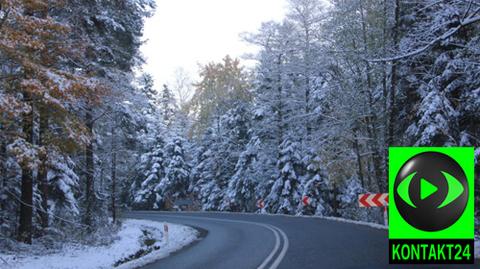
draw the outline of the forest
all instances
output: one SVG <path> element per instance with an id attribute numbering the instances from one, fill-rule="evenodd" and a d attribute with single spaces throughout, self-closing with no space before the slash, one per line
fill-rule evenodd
<path id="1" fill-rule="evenodd" d="M 289 0 L 287 14 L 282 22 L 264 22 L 257 31 L 242 35 L 243 40 L 258 47 L 260 52 L 247 56 L 258 63 L 252 68 L 246 68 L 240 59 L 228 56 L 218 62 L 204 63 L 195 82 L 180 73 L 177 80 L 156 88 L 152 75 L 143 71 L 144 57 L 140 52 L 145 20 L 155 12 L 155 2 L 151 0 L 60 0 L 2 0 L 0 6 L 0 246 L 7 248 L 18 241 L 28 244 L 37 239 L 63 237 L 74 240 L 86 235 L 105 232 L 106 227 L 115 226 L 126 210 L 179 210 L 176 200 L 192 200 L 191 210 L 327 216 L 382 223 L 382 211 L 378 209 L 359 209 L 358 194 L 387 192 L 388 148 L 392 146 L 479 146 L 480 139 L 480 2 L 473 0 Z M 480 148 L 475 149 L 475 186 L 480 187 Z M 475 189 L 476 209 L 480 208 L 479 188 Z M 308 206 L 301 203 L 304 196 L 310 197 Z M 257 207 L 260 199 L 265 207 Z"/>

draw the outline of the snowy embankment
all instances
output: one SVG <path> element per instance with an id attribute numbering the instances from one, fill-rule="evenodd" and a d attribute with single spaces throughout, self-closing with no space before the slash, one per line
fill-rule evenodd
<path id="1" fill-rule="evenodd" d="M 188 245 L 197 239 L 198 232 L 194 229 L 190 227 L 174 224 L 168 224 L 168 238 L 163 232 L 163 223 L 154 221 L 138 220 L 129 219 L 124 221 L 115 241 L 111 245 L 97 247 L 91 246 L 66 244 L 60 252 L 41 256 L 36 256 L 23 254 L 19 255 L 7 255 L 0 253 L 0 268 L 16 268 L 54 269 L 115 268 L 123 269 L 130 268 L 137 268 L 167 256 L 171 253 L 180 249 Z"/>

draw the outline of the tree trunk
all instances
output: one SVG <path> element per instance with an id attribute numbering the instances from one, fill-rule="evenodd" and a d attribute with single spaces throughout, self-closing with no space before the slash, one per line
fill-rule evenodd
<path id="1" fill-rule="evenodd" d="M 278 73 L 277 82 L 278 104 L 277 118 L 278 122 L 278 128 L 279 132 L 278 137 L 278 158 L 280 158 L 280 146 L 283 141 L 283 132 L 285 125 L 284 127 L 283 118 L 283 106 L 282 93 L 283 89 L 282 82 L 282 76 L 281 72 L 282 66 L 281 68 L 282 62 L 282 54 L 278 54 L 278 61 L 277 65 L 278 69 L 277 71 Z"/>
<path id="2" fill-rule="evenodd" d="M 116 164 L 117 154 L 116 150 L 117 150 L 116 146 L 115 131 L 115 127 L 116 126 L 112 125 L 111 132 L 112 137 L 111 146 L 112 155 L 111 158 L 111 173 L 112 187 L 111 194 L 112 214 L 112 222 L 116 224 Z"/>
<path id="3" fill-rule="evenodd" d="M 388 126 L 387 147 L 393 146 L 395 142 L 394 137 L 395 105 L 395 101 L 396 89 L 398 81 L 397 68 L 398 62 L 393 62 L 392 67 L 391 82 L 389 96 L 389 109 L 388 113 L 389 117 Z M 395 3 L 394 15 L 395 19 L 395 23 L 393 33 L 393 38 L 394 48 L 397 49 L 399 41 L 400 7 L 400 0 L 396 0 Z"/>
<path id="4" fill-rule="evenodd" d="M 39 108 L 40 112 L 39 140 L 39 146 L 44 146 L 44 151 L 40 156 L 40 165 L 37 178 L 39 185 L 41 193 L 42 202 L 41 203 L 43 209 L 40 213 L 41 224 L 43 228 L 47 228 L 49 224 L 48 205 L 48 180 L 47 175 L 48 167 L 47 169 L 48 155 L 48 151 L 46 147 L 46 135 L 48 128 L 48 111 L 46 106 L 43 105 Z"/>
<path id="5" fill-rule="evenodd" d="M 310 79 L 308 74 L 306 80 L 306 86 L 305 84 L 306 89 L 305 94 L 305 112 L 307 116 L 306 119 L 306 125 L 307 143 L 311 142 L 310 141 L 311 135 L 311 124 L 309 119 L 310 117 L 310 93 Z"/>
<path id="6" fill-rule="evenodd" d="M 94 185 L 94 159 L 93 142 L 94 144 L 93 137 L 93 118 L 91 112 L 87 110 L 85 117 L 87 130 L 90 137 L 90 142 L 86 145 L 85 156 L 86 167 L 85 171 L 86 175 L 85 180 L 85 195 L 86 209 L 85 213 L 84 220 L 85 225 L 92 226 L 92 219 L 93 209 L 95 197 L 94 188 L 93 183 Z"/>
<path id="7" fill-rule="evenodd" d="M 372 137 L 371 147 L 373 154 L 372 154 L 374 165 L 374 171 L 379 187 L 381 191 L 386 191 L 386 180 L 383 172 L 383 168 L 380 150 L 378 146 L 377 123 L 377 116 L 373 109 L 374 109 L 374 98 L 372 93 L 373 89 L 373 86 L 371 74 L 371 67 L 369 62 L 365 61 L 366 72 L 367 88 L 366 92 L 368 100 L 368 111 L 369 115 L 366 121 L 369 123 L 367 127 L 369 131 L 371 139 Z M 368 44 L 366 23 L 365 21 L 363 5 L 363 1 L 360 1 L 360 11 L 362 28 L 363 44 L 364 53 L 368 55 Z"/>
<path id="8" fill-rule="evenodd" d="M 27 161 L 22 164 L 21 193 L 20 217 L 19 222 L 18 241 L 28 244 L 32 244 L 32 219 L 33 211 L 32 207 L 33 203 L 33 177 L 31 168 L 29 166 L 29 161 Z M 23 132 L 27 143 L 33 143 L 33 108 L 32 99 L 29 93 L 25 92 L 23 94 L 25 103 L 29 103 L 32 104 L 32 109 L 29 111 L 23 114 Z"/>
<path id="9" fill-rule="evenodd" d="M 4 121 L 0 122 L 0 189 L 3 190 L 6 188 L 7 174 L 7 169 L 6 165 L 7 159 L 6 138 L 4 134 L 4 126 L 3 122 Z M 6 210 L 5 209 L 4 199 L 0 199 L 0 211 Z M 4 220 L 2 217 L 0 220 L 0 225 L 4 224 Z"/>
<path id="10" fill-rule="evenodd" d="M 310 145 L 311 133 L 311 126 L 309 118 L 310 118 L 310 94 L 311 96 L 310 88 L 311 80 L 310 82 L 311 67 L 310 63 L 311 59 L 310 46 L 310 32 L 307 26 L 304 26 L 305 30 L 305 38 L 306 52 L 304 57 L 305 59 L 305 112 L 306 116 L 307 114 L 306 121 L 307 145 L 311 146 Z"/>
<path id="11" fill-rule="evenodd" d="M 357 134 L 357 130 L 353 130 L 354 135 L 354 139 L 353 143 L 355 152 L 357 157 L 358 169 L 359 176 L 362 186 L 363 189 L 367 189 L 365 185 L 364 177 L 363 173 L 363 169 L 360 152 L 360 148 Z"/>
<path id="12" fill-rule="evenodd" d="M 382 65 L 382 81 L 383 103 L 383 109 L 384 113 L 386 113 L 388 109 L 388 105 L 387 98 L 388 100 L 387 77 L 388 79 L 387 72 L 388 62 L 383 62 Z M 382 13 L 383 18 L 382 25 L 383 23 L 382 40 L 382 52 L 385 57 L 387 54 L 387 0 L 383 0 L 383 15 Z M 389 117 L 385 116 L 385 126 L 389 125 L 388 124 L 388 118 Z"/>
<path id="13" fill-rule="evenodd" d="M 388 80 L 387 69 L 389 66 L 389 62 L 382 62 L 382 83 L 383 105 L 383 122 L 385 130 L 383 134 L 387 145 L 383 151 L 384 168 L 383 166 L 384 171 L 388 171 L 388 129 L 389 124 L 388 101 Z M 382 13 L 383 18 L 382 25 L 383 23 L 382 40 L 382 52 L 385 57 L 387 54 L 387 47 L 388 41 L 387 30 L 388 32 L 387 25 L 387 0 L 383 0 L 383 15 Z"/>
<path id="14" fill-rule="evenodd" d="M 338 189 L 337 183 L 334 180 L 333 185 L 333 197 L 332 204 L 333 216 L 339 216 L 338 209 L 339 209 L 338 194 L 339 194 Z"/>
<path id="15" fill-rule="evenodd" d="M 372 150 L 373 171 L 376 178 L 375 179 L 380 192 L 385 192 L 387 189 L 387 181 L 384 175 L 383 171 L 383 167 L 380 153 L 378 147 L 376 129 L 376 125 L 371 118 L 366 118 L 366 126 L 368 134 L 371 139 L 370 146 L 371 152 Z"/>

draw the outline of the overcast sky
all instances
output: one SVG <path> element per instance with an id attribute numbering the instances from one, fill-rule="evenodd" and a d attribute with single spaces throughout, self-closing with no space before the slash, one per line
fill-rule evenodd
<path id="1" fill-rule="evenodd" d="M 255 52 L 256 48 L 242 41 L 239 36 L 242 32 L 253 32 L 259 28 L 262 22 L 273 20 L 280 21 L 285 14 L 286 0 L 157 0 L 157 7 L 156 14 L 145 22 L 145 37 L 148 41 L 142 48 L 142 52 L 148 61 L 144 69 L 154 76 L 157 87 L 166 82 L 173 81 L 173 72 L 181 66 L 193 76 L 197 74 L 198 64 L 203 64 L 213 61 L 218 61 L 228 54 L 234 57 L 240 57 L 246 53 Z"/>

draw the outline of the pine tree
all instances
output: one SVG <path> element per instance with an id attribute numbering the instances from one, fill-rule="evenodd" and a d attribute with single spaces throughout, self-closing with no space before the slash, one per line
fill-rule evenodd
<path id="1" fill-rule="evenodd" d="M 420 108 L 417 114 L 419 118 L 417 122 L 411 125 L 406 132 L 416 138 L 415 145 L 421 146 L 430 145 L 435 145 L 439 146 L 448 145 L 456 145 L 454 137 L 458 137 L 455 133 L 458 127 L 457 123 L 456 125 L 458 114 L 452 106 L 450 102 L 437 88 L 433 87 L 425 91 L 426 95 L 423 99 L 420 105 Z"/>
<path id="2" fill-rule="evenodd" d="M 310 154 L 303 160 L 307 164 L 307 174 L 302 178 L 303 193 L 302 197 L 308 197 L 308 205 L 304 205 L 303 202 L 299 204 L 297 212 L 303 215 L 311 215 L 328 216 L 332 214 L 331 202 L 332 198 L 331 194 L 333 189 L 330 185 L 325 170 L 321 166 L 322 164 L 321 159 L 318 155 Z"/>
<path id="3" fill-rule="evenodd" d="M 69 1 L 67 9 L 59 10 L 59 16 L 76 26 L 72 36 L 86 36 L 85 40 L 91 41 L 86 46 L 87 54 L 79 61 L 73 63 L 78 65 L 71 68 L 83 68 L 103 82 L 109 96 L 102 103 L 85 101 L 79 113 L 83 113 L 89 134 L 93 139 L 84 149 L 84 173 L 85 193 L 83 200 L 85 210 L 83 214 L 83 223 L 94 227 L 99 221 L 105 223 L 109 217 L 98 209 L 105 207 L 106 200 L 96 201 L 100 191 L 95 183 L 98 175 L 105 174 L 108 165 L 109 174 L 110 192 L 112 207 L 116 198 L 113 181 L 122 181 L 131 176 L 118 169 L 117 160 L 123 158 L 118 156 L 117 152 L 126 152 L 130 150 L 122 147 L 124 145 L 132 145 L 132 139 L 127 143 L 117 143 L 113 151 L 111 144 L 122 135 L 111 135 L 111 129 L 119 125 L 128 125 L 119 122 L 120 118 L 116 114 L 122 114 L 129 107 L 128 103 L 139 99 L 139 94 L 132 85 L 134 79 L 133 70 L 142 63 L 139 50 L 142 43 L 140 40 L 142 35 L 144 18 L 150 16 L 155 5 L 153 1 L 145 0 L 121 1 Z M 137 161 L 144 152 L 137 154 L 125 154 L 125 160 L 128 166 Z M 135 109 L 129 109 L 131 118 L 127 122 L 132 126 L 139 124 L 135 120 L 139 115 Z M 94 162 L 99 156 L 106 161 L 100 164 Z M 111 143 L 102 144 L 103 140 L 108 137 Z M 102 206 L 94 206 L 101 202 Z M 110 118 L 110 113 L 116 116 Z M 107 197 L 106 193 L 100 196 Z M 124 182 L 118 182 L 121 186 Z M 143 107 L 148 109 L 148 105 Z"/>
<path id="4" fill-rule="evenodd" d="M 173 95 L 173 94 L 167 85 L 163 85 L 163 89 L 160 97 L 159 104 L 164 123 L 168 126 L 170 126 L 174 120 L 174 117 L 176 113 L 177 108 L 176 107 L 176 101 Z"/>
<path id="5" fill-rule="evenodd" d="M 213 130 L 209 129 L 203 137 L 197 151 L 197 156 L 194 167 L 192 170 L 192 184 L 190 188 L 196 195 L 201 202 L 202 210 L 218 210 L 218 209 L 223 198 L 224 193 L 220 184 L 219 175 L 220 177 L 219 169 L 218 156 L 216 156 L 216 152 L 218 149 L 213 136 Z"/>
<path id="6" fill-rule="evenodd" d="M 159 139 L 156 145 L 152 151 L 142 155 L 140 164 L 138 169 L 140 170 L 139 176 L 132 186 L 133 204 L 135 208 L 144 209 L 160 208 L 162 204 L 159 203 L 162 202 L 160 194 L 155 190 L 156 186 L 161 182 L 165 175 L 165 160 L 164 145 L 163 141 Z"/>
<path id="7" fill-rule="evenodd" d="M 298 148 L 298 144 L 287 138 L 280 146 L 280 156 L 277 163 L 278 175 L 274 182 L 270 193 L 265 200 L 265 205 L 268 211 L 273 213 L 290 214 L 295 214 L 298 204 L 301 203 L 301 184 L 300 180 L 302 163 Z"/>
<path id="8" fill-rule="evenodd" d="M 225 195 L 220 206 L 220 210 L 238 210 L 238 203 L 244 203 L 233 198 L 232 198 L 230 194 L 235 191 L 231 188 L 235 188 L 233 184 L 236 168 L 247 143 L 249 139 L 248 133 L 250 117 L 250 108 L 246 102 L 239 101 L 232 106 L 234 107 L 227 111 L 226 114 L 221 117 L 219 127 L 220 133 L 217 135 L 221 137 L 218 141 L 219 145 L 217 155 L 224 161 L 218 161 L 222 170 L 221 182 L 221 186 L 225 186 Z"/>
<path id="9" fill-rule="evenodd" d="M 18 138 L 10 147 L 17 158 L 22 167 L 22 185 L 19 235 L 18 239 L 26 243 L 32 243 L 33 196 L 36 189 L 36 179 L 41 187 L 42 206 L 47 208 L 48 193 L 47 172 L 46 163 L 54 145 L 63 152 L 67 152 L 77 145 L 85 144 L 90 140 L 85 134 L 82 124 L 77 121 L 70 107 L 86 95 L 88 91 L 95 92 L 95 81 L 90 79 L 86 73 L 65 69 L 65 61 L 74 60 L 84 55 L 82 50 L 74 40 L 67 38 L 71 26 L 63 22 L 57 17 L 52 16 L 49 11 L 57 7 L 54 3 L 42 1 L 27 2 L 17 1 L 8 1 L 3 7 L 6 11 L 2 26 L 4 38 L 0 45 L 0 50 L 20 73 L 12 75 L 17 78 L 12 81 L 12 85 L 20 89 L 22 98 L 16 100 L 23 103 L 26 109 L 22 114 L 23 138 Z M 61 131 L 62 143 L 49 136 L 52 126 Z M 39 145 L 35 145 L 34 139 L 37 134 L 34 128 L 37 120 L 39 121 Z M 48 215 L 40 212 L 41 217 L 44 227 L 48 222 Z M 39 174 L 35 179 L 33 172 L 38 168 Z"/>
<path id="10" fill-rule="evenodd" d="M 173 138 L 173 140 L 165 146 L 165 155 L 166 159 L 165 164 L 165 174 L 164 176 L 154 190 L 157 195 L 155 206 L 158 207 L 162 204 L 164 209 L 167 201 L 172 203 L 177 199 L 186 197 L 189 185 L 190 185 L 190 168 L 185 159 L 185 151 L 184 146 L 185 142 L 180 138 Z"/>
<path id="11" fill-rule="evenodd" d="M 345 181 L 340 187 L 339 194 L 337 198 L 338 205 L 339 207 L 337 211 L 341 218 L 342 217 L 348 219 L 363 221 L 369 221 L 368 211 L 360 209 L 358 203 L 358 195 L 366 192 L 364 190 L 361 186 L 360 182 L 357 178 L 353 177 Z"/>
<path id="12" fill-rule="evenodd" d="M 50 194 L 48 204 L 51 205 L 43 210 L 50 210 L 54 216 L 62 216 L 62 218 L 70 218 L 78 216 L 80 212 L 79 206 L 77 198 L 79 186 L 79 177 L 75 172 L 75 163 L 69 158 L 58 153 L 49 155 L 48 166 L 48 174 L 47 179 L 49 188 L 48 193 Z"/>
<path id="13" fill-rule="evenodd" d="M 0 232 L 12 238 L 17 230 L 17 239 L 29 244 L 34 236 L 45 236 L 54 231 L 63 231 L 71 236 L 69 222 L 59 220 L 59 216 L 74 223 L 79 221 L 80 214 L 92 233 L 98 224 L 109 218 L 105 211 L 108 199 L 112 203 L 112 217 L 118 205 L 116 190 L 132 177 L 132 165 L 158 133 L 151 129 L 163 129 L 160 123 L 150 120 L 157 115 L 144 116 L 142 109 L 148 107 L 145 96 L 133 84 L 133 69 L 142 62 L 139 53 L 144 18 L 149 15 L 154 3 L 149 0 L 117 1 L 24 1 L 11 0 L 0 3 L 0 29 L 2 33 L 0 44 L 1 73 L 0 91 Z M 141 140 L 142 129 L 148 129 L 147 139 Z M 79 182 L 86 183 L 80 189 Z M 79 175 L 85 176 L 81 181 Z M 133 108 L 138 105 L 141 109 Z"/>
<path id="14" fill-rule="evenodd" d="M 140 88 L 142 92 L 149 101 L 149 104 L 147 112 L 151 114 L 155 113 L 153 112 L 159 108 L 156 107 L 160 106 L 159 94 L 155 88 L 154 81 L 154 80 L 151 74 L 145 73 L 140 76 L 139 80 Z"/>
<path id="15" fill-rule="evenodd" d="M 257 160 L 259 141 L 257 137 L 250 140 L 250 141 L 245 150 L 241 153 L 235 168 L 235 172 L 228 184 L 226 192 L 226 196 L 222 205 L 221 210 L 228 210 L 246 212 L 252 212 L 256 210 L 256 204 L 257 200 L 256 189 L 258 182 L 256 178 L 259 173 L 255 166 Z"/>
<path id="16" fill-rule="evenodd" d="M 402 70 L 407 75 L 403 76 L 404 91 L 400 92 L 399 116 L 401 124 L 408 127 L 408 140 L 420 145 L 473 145 L 472 137 L 477 133 L 471 125 L 477 123 L 470 113 L 478 108 L 476 98 L 472 98 L 479 84 L 474 78 L 479 72 L 472 65 L 472 59 L 478 59 L 479 54 L 469 49 L 476 42 L 475 33 L 478 29 L 469 25 L 478 19 L 467 2 L 459 1 L 454 1 L 440 5 L 433 5 L 428 1 L 424 3 L 413 3 L 405 6 L 405 28 L 404 35 L 401 41 L 404 45 L 397 51 L 397 58 L 409 63 L 409 67 Z M 425 66 L 430 66 L 428 75 L 419 70 L 424 70 Z M 416 117 L 411 118 L 412 111 L 416 112 Z M 415 16 L 420 18 L 417 20 L 411 20 Z M 467 106 L 473 110 L 465 109 Z"/>

